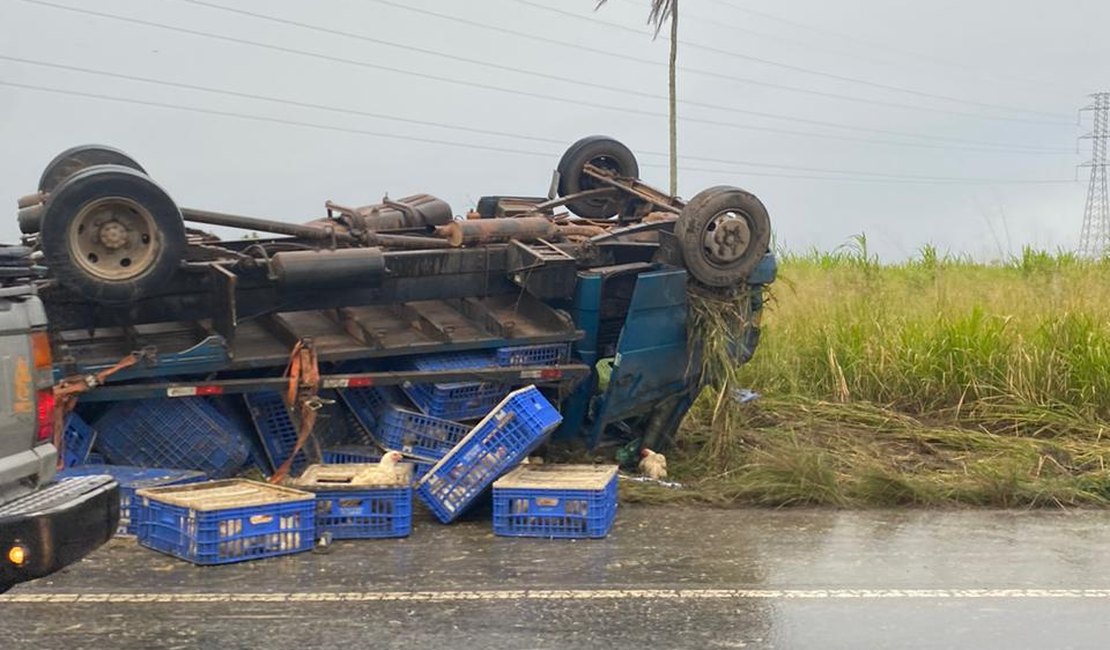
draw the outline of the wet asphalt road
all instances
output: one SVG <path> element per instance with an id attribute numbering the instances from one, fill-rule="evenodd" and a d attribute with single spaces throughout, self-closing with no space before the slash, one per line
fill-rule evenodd
<path id="1" fill-rule="evenodd" d="M 0 647 L 46 649 L 265 648 L 269 650 L 331 648 L 602 648 L 1105 648 L 1110 646 L 1110 512 L 873 512 L 722 510 L 623 507 L 609 539 L 576 542 L 495 538 L 485 520 L 444 527 L 422 518 L 409 539 L 337 543 L 332 555 L 309 554 L 219 567 L 197 567 L 138 547 L 132 540 L 118 539 L 67 571 L 0 596 Z"/>

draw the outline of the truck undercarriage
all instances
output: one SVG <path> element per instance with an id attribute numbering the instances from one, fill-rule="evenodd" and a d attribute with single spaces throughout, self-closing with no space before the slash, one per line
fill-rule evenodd
<path id="1" fill-rule="evenodd" d="M 687 203 L 640 182 L 635 157 L 619 142 L 596 136 L 574 143 L 558 165 L 548 197 L 484 197 L 468 218 L 456 218 L 445 202 L 425 194 L 353 209 L 327 202 L 327 217 L 298 224 L 179 207 L 130 156 L 103 146 L 76 147 L 58 156 L 44 171 L 38 192 L 20 200 L 20 228 L 48 272 L 38 289 L 48 312 L 57 379 L 70 378 L 81 403 L 286 390 L 291 350 L 310 346 L 320 377 L 311 391 L 424 382 L 486 382 L 511 387 L 536 383 L 558 404 L 565 420 L 555 438 L 578 439 L 593 448 L 608 434 L 661 447 L 672 436 L 701 386 L 698 341 L 687 332 L 687 296 L 692 292 L 726 301 L 747 301 L 750 317 L 732 332 L 737 365 L 754 353 L 764 289 L 776 276 L 767 213 L 756 197 L 733 187 L 710 187 Z M 573 353 L 544 364 L 414 370 L 404 361 L 420 355 L 482 351 L 540 345 L 565 345 Z M 224 241 L 186 223 L 232 227 L 271 235 Z M 611 376 L 599 382 L 598 365 L 611 359 Z"/>

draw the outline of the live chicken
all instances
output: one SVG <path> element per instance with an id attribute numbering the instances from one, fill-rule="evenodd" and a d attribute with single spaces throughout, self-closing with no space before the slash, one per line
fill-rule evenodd
<path id="1" fill-rule="evenodd" d="M 655 480 L 661 480 L 667 478 L 667 464 L 665 456 L 650 449 L 645 448 L 640 452 L 641 458 L 639 465 L 639 470 L 641 474 Z"/>

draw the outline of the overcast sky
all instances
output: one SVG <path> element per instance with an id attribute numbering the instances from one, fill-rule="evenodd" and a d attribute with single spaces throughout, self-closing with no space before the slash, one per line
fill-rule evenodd
<path id="1" fill-rule="evenodd" d="M 298 221 L 319 217 L 325 200 L 361 205 L 418 192 L 437 194 L 462 214 L 484 194 L 545 194 L 553 167 L 566 145 L 586 134 L 608 134 L 625 141 L 639 156 L 644 179 L 666 186 L 666 36 L 654 41 L 644 23 L 648 0 L 614 0 L 595 13 L 593 0 L 322 0 L 312 3 L 289 0 L 0 0 L 0 195 L 12 217 L 0 222 L 0 240 L 16 239 L 15 198 L 34 190 L 43 165 L 65 147 L 87 143 L 111 144 L 133 154 L 181 205 Z M 832 249 L 861 231 L 885 259 L 913 256 L 925 243 L 987 259 L 1020 250 L 1023 245 L 1071 248 L 1079 237 L 1087 172 L 1075 173 L 1089 149 L 1077 153 L 1077 137 L 1087 131 L 1075 118 L 1091 92 L 1110 89 L 1110 2 L 1095 0 L 792 0 L 682 0 L 680 20 L 680 192 L 685 198 L 708 186 L 731 183 L 755 192 L 768 205 L 780 247 Z M 127 17 L 125 21 L 65 9 Z"/>

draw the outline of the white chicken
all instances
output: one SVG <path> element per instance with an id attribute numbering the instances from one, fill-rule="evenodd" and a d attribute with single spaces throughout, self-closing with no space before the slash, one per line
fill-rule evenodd
<path id="1" fill-rule="evenodd" d="M 399 465 L 405 460 L 403 455 L 399 452 L 395 451 L 387 451 L 382 456 L 378 463 L 379 473 L 382 477 L 388 477 L 391 479 L 394 477 L 400 477 L 404 473 Z"/>
<path id="2" fill-rule="evenodd" d="M 403 455 L 399 452 L 391 451 L 384 453 L 378 463 L 381 468 L 386 471 L 395 471 L 396 465 L 404 460 Z"/>
<path id="3" fill-rule="evenodd" d="M 665 456 L 650 449 L 645 448 L 640 451 L 641 459 L 638 467 L 641 474 L 649 478 L 656 480 L 662 480 L 667 478 L 667 462 Z"/>

